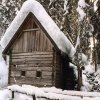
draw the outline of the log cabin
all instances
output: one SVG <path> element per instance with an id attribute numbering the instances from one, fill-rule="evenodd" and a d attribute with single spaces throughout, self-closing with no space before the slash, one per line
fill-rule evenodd
<path id="1" fill-rule="evenodd" d="M 27 0 L 23 5 L 21 9 L 9 27 L 6 31 L 2 39 L 1 40 L 1 45 L 3 49 L 2 54 L 5 55 L 6 59 L 5 59 L 9 65 L 9 69 L 8 82 L 10 85 L 13 84 L 20 84 L 18 85 L 27 84 L 41 87 L 42 86 L 54 86 L 58 88 L 67 89 L 69 90 L 74 89 L 75 81 L 73 69 L 69 67 L 69 63 L 72 57 L 74 52 L 74 48 L 70 41 L 68 39 L 64 34 L 58 27 L 52 19 L 47 13 L 43 7 L 40 3 L 34 0 Z"/>

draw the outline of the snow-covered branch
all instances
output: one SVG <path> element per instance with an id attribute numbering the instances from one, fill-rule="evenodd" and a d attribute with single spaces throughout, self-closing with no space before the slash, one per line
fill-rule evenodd
<path id="1" fill-rule="evenodd" d="M 84 1 L 86 0 L 79 0 L 78 3 L 77 11 L 79 15 L 79 21 L 82 21 L 86 15 L 85 10 L 84 12 L 84 8 L 87 8 L 85 7 L 90 6 Z"/>
<path id="2" fill-rule="evenodd" d="M 94 12 L 96 12 L 98 8 L 97 4 L 98 0 L 95 0 L 94 5 Z"/>
<path id="3" fill-rule="evenodd" d="M 68 4 L 68 0 L 64 0 L 64 13 L 65 11 L 64 15 L 66 15 L 68 12 L 68 7 L 69 9 Z"/>

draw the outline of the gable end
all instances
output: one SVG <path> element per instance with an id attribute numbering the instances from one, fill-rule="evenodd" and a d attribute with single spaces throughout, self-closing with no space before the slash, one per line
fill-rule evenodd
<path id="1" fill-rule="evenodd" d="M 12 39 L 10 41 L 6 47 L 3 51 L 3 54 L 9 54 L 11 50 L 11 48 L 14 44 L 16 40 L 17 42 L 18 37 L 19 39 L 20 37 L 23 33 L 23 31 L 26 32 L 24 31 L 28 31 L 28 29 L 31 31 L 33 31 L 32 27 L 31 29 L 32 25 L 32 24 L 30 23 L 31 24 L 30 26 L 27 26 L 27 24 L 30 24 L 28 23 L 32 21 L 30 21 L 30 17 L 31 18 L 35 21 L 36 25 L 34 26 L 38 25 L 36 26 L 39 27 L 34 29 L 38 30 L 36 29 L 40 28 L 39 29 L 43 31 L 44 34 L 45 32 L 45 34 L 50 41 L 54 46 L 57 51 L 60 51 L 57 46 L 47 32 L 41 24 L 37 19 L 35 16 L 36 15 L 32 15 L 34 14 L 30 12 L 22 24 L 14 35 Z"/>

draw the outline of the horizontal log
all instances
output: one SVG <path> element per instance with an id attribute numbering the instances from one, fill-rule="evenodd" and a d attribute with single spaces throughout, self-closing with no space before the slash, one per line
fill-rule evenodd
<path id="1" fill-rule="evenodd" d="M 34 77 L 35 79 L 36 75 L 36 71 L 26 71 L 26 77 Z"/>
<path id="2" fill-rule="evenodd" d="M 41 71 L 42 73 L 41 78 L 44 79 L 49 79 L 47 78 L 51 79 L 52 73 L 53 72 Z M 25 77 L 26 77 L 29 78 L 27 77 L 33 78 L 37 78 L 36 75 L 36 71 L 25 71 Z M 22 76 L 21 76 L 21 72 L 23 71 L 13 70 L 11 70 L 11 72 L 10 76 L 12 77 L 24 77 Z"/>
<path id="3" fill-rule="evenodd" d="M 30 66 L 24 65 L 22 66 L 18 65 L 17 67 L 13 67 L 13 64 L 11 67 L 12 70 L 16 70 L 21 71 L 21 70 L 28 71 L 34 71 L 35 69 L 35 71 L 39 69 L 42 71 L 52 71 L 52 67 L 47 66 L 49 67 L 40 67 L 42 66 L 38 67 L 34 65 L 32 66 L 28 65 Z"/>
<path id="4" fill-rule="evenodd" d="M 48 63 L 43 63 L 37 64 L 33 63 L 27 64 L 23 64 L 21 63 L 16 66 L 16 64 L 17 63 L 11 63 L 11 65 L 9 66 L 13 67 L 53 67 L 53 65 Z M 14 66 L 14 65 L 15 65 L 15 66 Z"/>
<path id="5" fill-rule="evenodd" d="M 18 58 L 20 59 L 12 59 L 12 62 L 25 61 L 51 61 L 52 63 L 52 58 L 26 58 L 22 59 Z"/>
<path id="6" fill-rule="evenodd" d="M 40 28 L 35 28 L 33 29 L 29 29 L 23 30 L 23 32 L 27 32 L 34 31 L 38 31 L 39 29 Z"/>
<path id="7" fill-rule="evenodd" d="M 52 81 L 50 80 L 40 79 L 26 78 L 15 77 L 15 80 L 14 78 L 11 77 L 10 79 L 10 83 L 15 83 L 15 81 L 16 79 L 16 83 L 19 84 L 26 84 L 35 85 L 38 86 L 36 85 L 43 86 L 48 85 L 52 85 Z"/>
<path id="8" fill-rule="evenodd" d="M 24 84 L 29 85 L 31 85 L 39 87 L 50 87 L 55 86 L 51 84 L 53 83 L 47 83 L 35 84 L 30 83 L 30 84 L 23 82 L 18 82 L 16 83 L 12 81 L 8 84 L 11 85 L 18 84 L 20 86 Z"/>
<path id="9" fill-rule="evenodd" d="M 13 59 L 17 59 L 21 58 L 19 59 L 31 58 L 52 58 L 54 56 L 52 55 L 20 55 L 14 56 L 16 55 L 13 56 L 12 54 L 11 58 Z"/>
<path id="10" fill-rule="evenodd" d="M 25 53 L 12 53 L 12 56 L 21 56 L 34 55 L 50 55 L 54 53 L 52 52 L 34 52 L 30 53 L 29 52 Z"/>
<path id="11" fill-rule="evenodd" d="M 36 62 L 28 61 L 27 62 L 23 61 L 24 62 L 18 61 L 20 62 L 10 62 L 11 65 L 18 65 L 22 64 L 22 65 L 26 64 L 28 66 L 29 65 L 33 65 L 31 64 L 39 66 L 38 65 L 38 64 L 42 66 L 43 65 L 48 67 L 48 65 L 52 65 L 52 63 L 50 62 L 44 62 L 34 61 Z"/>
<path id="12" fill-rule="evenodd" d="M 42 62 L 43 65 L 43 63 L 46 64 L 53 64 L 53 61 L 51 60 L 12 60 L 12 62 L 11 62 L 13 65 L 18 63 L 22 63 L 21 62 L 25 64 L 32 64 L 38 66 L 40 66 Z"/>
<path id="13" fill-rule="evenodd" d="M 26 61 L 22 60 L 24 61 L 12 61 L 11 63 L 16 65 L 23 64 L 34 64 L 32 65 L 37 64 L 52 64 L 52 61 L 44 61 L 46 60 L 42 61 L 36 61 L 38 60 L 34 61 L 30 61 L 32 60 Z"/>
<path id="14" fill-rule="evenodd" d="M 11 74 L 10 74 L 12 77 L 17 76 L 21 76 L 21 72 L 16 70 L 15 71 L 11 71 Z"/>
<path id="15" fill-rule="evenodd" d="M 52 73 L 52 72 L 43 71 L 42 74 L 43 78 L 45 76 L 49 76 L 50 75 L 51 77 Z"/>
<path id="16" fill-rule="evenodd" d="M 26 71 L 26 75 L 27 77 L 31 77 L 35 76 L 36 78 L 36 71 Z M 41 70 L 42 74 L 42 78 L 44 78 L 46 76 L 52 76 L 52 72 L 42 71 Z"/>

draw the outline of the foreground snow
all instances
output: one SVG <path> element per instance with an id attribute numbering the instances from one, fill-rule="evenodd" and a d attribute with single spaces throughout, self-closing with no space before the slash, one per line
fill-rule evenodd
<path id="1" fill-rule="evenodd" d="M 46 100 L 46 97 L 47 98 L 54 100 L 52 99 L 56 100 L 54 99 L 62 100 L 100 100 L 100 93 L 94 92 L 88 92 L 72 91 L 66 91 L 68 90 L 63 91 L 60 89 L 58 89 L 54 87 L 49 88 L 43 87 L 45 88 L 40 88 L 28 85 L 23 85 L 22 87 L 17 85 L 15 85 L 7 87 L 7 89 L 1 90 L 0 93 L 0 100 L 10 100 L 11 98 L 11 90 L 14 91 L 16 91 L 14 97 L 14 99 L 12 100 L 33 100 L 32 97 L 32 95 L 35 95 L 37 100 L 44 100 L 44 98 L 45 96 L 45 100 Z M 22 92 L 20 93 L 17 92 Z M 21 94 L 22 93 L 24 94 Z"/>
<path id="2" fill-rule="evenodd" d="M 0 100 L 9 100 L 7 99 L 11 98 L 11 91 L 7 90 L 9 89 L 3 89 L 5 90 L 0 90 Z"/>

